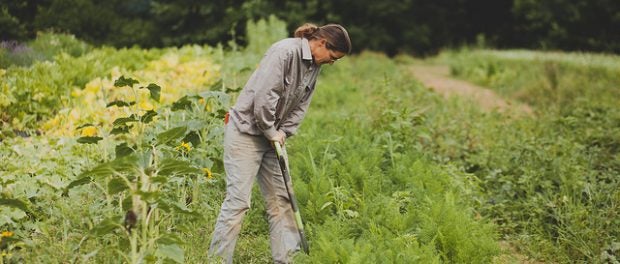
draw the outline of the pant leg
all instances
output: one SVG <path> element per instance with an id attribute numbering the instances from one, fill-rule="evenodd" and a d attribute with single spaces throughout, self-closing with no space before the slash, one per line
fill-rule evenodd
<path id="1" fill-rule="evenodd" d="M 224 142 L 224 165 L 226 173 L 226 196 L 221 208 L 216 224 L 209 251 L 210 255 L 216 255 L 222 257 L 228 263 L 232 263 L 234 250 L 246 211 L 250 208 L 250 202 L 252 186 L 261 165 L 264 153 L 267 149 L 268 145 L 266 140 L 261 136 L 255 136 L 249 135 L 239 132 L 233 123 L 229 123 L 226 127 Z"/>
<path id="2" fill-rule="evenodd" d="M 258 175 L 258 182 L 266 203 L 266 207 L 270 230 L 270 237 L 272 256 L 275 263 L 288 263 L 291 261 L 290 257 L 294 252 L 299 250 L 300 239 L 293 212 L 275 151 L 273 149 L 265 153 Z M 287 153 L 284 151 L 285 157 Z"/>

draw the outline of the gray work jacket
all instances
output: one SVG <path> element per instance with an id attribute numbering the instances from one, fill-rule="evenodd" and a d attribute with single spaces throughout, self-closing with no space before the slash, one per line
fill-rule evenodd
<path id="1" fill-rule="evenodd" d="M 268 138 L 274 137 L 278 130 L 282 130 L 289 137 L 295 134 L 309 106 L 314 90 L 317 78 L 320 71 L 320 66 L 314 63 L 308 40 L 304 38 L 287 38 L 274 43 L 265 54 L 258 67 L 251 76 L 241 92 L 236 103 L 230 111 L 230 117 L 232 122 L 241 132 L 252 135 L 263 135 Z"/>

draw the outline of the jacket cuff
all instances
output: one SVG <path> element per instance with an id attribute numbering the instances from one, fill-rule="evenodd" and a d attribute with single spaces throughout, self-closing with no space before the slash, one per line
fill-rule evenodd
<path id="1" fill-rule="evenodd" d="M 295 131 L 291 131 L 290 129 L 285 128 L 281 128 L 281 130 L 285 133 L 287 138 L 292 137 L 294 134 L 295 136 Z"/>
<path id="2" fill-rule="evenodd" d="M 275 127 L 273 126 L 269 128 L 263 131 L 263 132 L 265 136 L 268 140 L 275 137 L 277 135 L 277 131 Z"/>

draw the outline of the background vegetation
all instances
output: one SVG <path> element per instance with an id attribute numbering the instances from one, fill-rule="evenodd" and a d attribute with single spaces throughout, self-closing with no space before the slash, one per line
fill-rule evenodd
<path id="1" fill-rule="evenodd" d="M 619 57 L 596 54 L 539 52 L 520 50 L 505 51 L 464 49 L 457 52 L 446 52 L 436 59 L 450 65 L 453 75 L 493 88 L 506 97 L 524 102 L 535 108 L 535 118 L 506 119 L 490 121 L 496 117 L 476 117 L 472 123 L 461 124 L 456 142 L 469 142 L 469 147 L 455 152 L 451 149 L 440 150 L 441 156 L 459 164 L 464 170 L 476 174 L 484 183 L 487 200 L 484 215 L 492 215 L 502 232 L 526 245 L 531 255 L 559 262 L 616 262 L 620 221 L 617 220 L 620 182 L 617 177 L 620 167 L 620 100 Z"/>
<path id="2" fill-rule="evenodd" d="M 412 259 L 424 263 L 517 263 L 525 257 L 552 263 L 617 263 L 620 259 L 620 181 L 620 102 L 620 57 L 602 54 L 461 48 L 442 51 L 439 55 L 422 60 L 406 55 L 393 56 L 367 51 L 324 67 L 311 108 L 299 134 L 287 142 L 295 188 L 307 227 L 312 255 L 296 255 L 297 263 L 409 263 Z M 221 164 L 222 115 L 232 102 L 264 51 L 274 41 L 288 35 L 287 23 L 272 18 L 237 26 L 248 29 L 248 35 L 234 37 L 248 44 L 204 45 L 154 48 L 97 46 L 68 34 L 39 33 L 33 41 L 13 43 L 0 54 L 0 106 L 1 111 L 0 158 L 0 261 L 11 263 L 69 262 L 104 263 L 176 262 L 207 263 L 207 246 L 225 189 L 224 174 Z M 518 115 L 511 112 L 482 111 L 475 102 L 456 97 L 447 100 L 420 84 L 411 73 L 412 64 L 449 64 L 452 76 L 491 87 L 503 96 L 532 106 L 533 115 Z M 260 193 L 257 189 L 238 244 L 235 260 L 241 263 L 270 263 L 267 222 Z M 535 2 L 521 3 L 525 9 Z"/>
<path id="3" fill-rule="evenodd" d="M 274 15 L 287 22 L 287 32 L 308 21 L 320 24 L 335 22 L 343 24 L 349 29 L 357 52 L 369 49 L 393 55 L 402 51 L 418 55 L 434 53 L 445 47 L 457 47 L 464 44 L 482 43 L 497 48 L 523 48 L 620 53 L 620 38 L 615 29 L 620 28 L 620 3 L 610 0 L 555 0 L 551 1 L 535 0 L 470 1 L 452 0 L 433 2 L 418 0 L 352 1 L 347 0 L 329 1 L 308 0 L 302 1 L 263 1 L 257 0 L 213 1 L 185 0 L 115 0 L 105 1 L 83 0 L 49 0 L 43 1 L 13 0 L 1 2 L 0 9 L 0 39 L 22 41 L 34 38 L 37 32 L 50 30 L 72 34 L 90 43 L 98 45 L 104 44 L 119 47 L 138 45 L 145 48 L 199 44 L 214 45 L 232 40 L 242 45 L 246 44 L 246 22 Z"/>

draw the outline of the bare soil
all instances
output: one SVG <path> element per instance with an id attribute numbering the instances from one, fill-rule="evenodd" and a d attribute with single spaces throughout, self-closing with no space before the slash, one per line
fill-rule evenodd
<path id="1" fill-rule="evenodd" d="M 545 264 L 537 260 L 532 259 L 527 256 L 520 253 L 516 247 L 507 241 L 500 241 L 499 244 L 502 253 L 493 260 L 493 264 Z"/>

